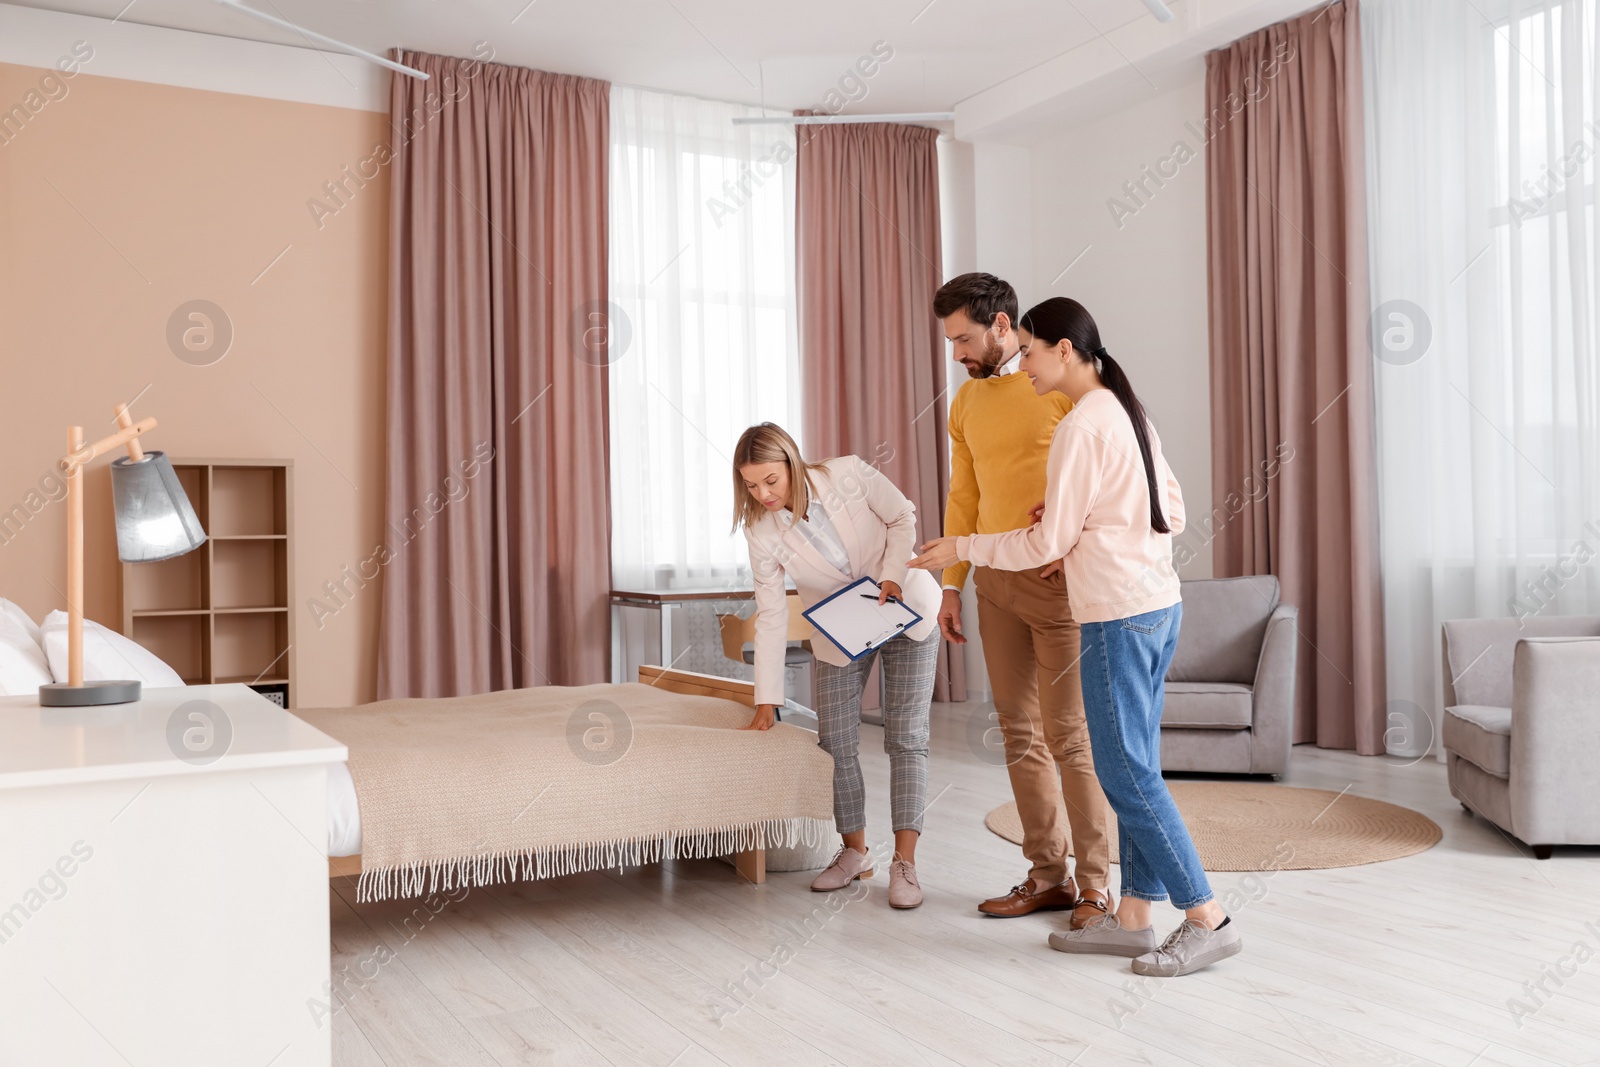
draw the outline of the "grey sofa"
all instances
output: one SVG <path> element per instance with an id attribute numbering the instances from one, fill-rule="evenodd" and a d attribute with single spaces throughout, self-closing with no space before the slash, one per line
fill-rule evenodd
<path id="1" fill-rule="evenodd" d="M 1167 676 L 1160 742 L 1162 770 L 1280 775 L 1287 769 L 1291 744 L 1298 635 L 1296 607 L 1280 603 L 1278 579 L 1268 576 L 1182 581 L 1183 617 L 1177 649 Z"/>
<path id="2" fill-rule="evenodd" d="M 1549 859 L 1555 844 L 1600 845 L 1600 788 L 1594 763 L 1600 750 L 1600 616 L 1514 619 L 1479 619 L 1445 622 L 1443 629 L 1444 718 L 1441 732 L 1451 794 L 1466 807 L 1531 846 L 1538 859 Z"/>

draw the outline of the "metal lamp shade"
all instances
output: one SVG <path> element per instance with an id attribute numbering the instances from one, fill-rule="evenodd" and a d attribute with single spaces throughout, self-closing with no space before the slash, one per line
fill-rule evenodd
<path id="1" fill-rule="evenodd" d="M 186 553 L 204 544 L 206 536 L 168 457 L 162 451 L 148 451 L 140 462 L 124 456 L 112 461 L 111 472 L 119 559 L 125 562 L 156 562 Z"/>

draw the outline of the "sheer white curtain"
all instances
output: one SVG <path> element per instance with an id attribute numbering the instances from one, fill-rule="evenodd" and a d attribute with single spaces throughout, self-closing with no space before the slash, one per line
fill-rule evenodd
<path id="1" fill-rule="evenodd" d="M 748 571 L 743 537 L 729 534 L 733 510 L 732 451 L 739 435 L 751 423 L 774 420 L 800 440 L 800 395 L 794 288 L 794 132 L 791 126 L 734 126 L 732 117 L 759 113 L 751 108 L 614 85 L 611 94 L 610 255 L 611 330 L 610 457 L 614 587 L 624 588 L 727 584 Z"/>
<path id="2" fill-rule="evenodd" d="M 1391 752 L 1419 755 L 1436 742 L 1441 691 L 1440 624 L 1450 618 L 1600 613 L 1600 412 L 1595 333 L 1600 294 L 1594 199 L 1600 112 L 1595 79 L 1597 24 L 1594 0 L 1536 3 L 1501 0 L 1364 0 L 1362 11 L 1368 142 L 1370 243 L 1389 679 Z"/>

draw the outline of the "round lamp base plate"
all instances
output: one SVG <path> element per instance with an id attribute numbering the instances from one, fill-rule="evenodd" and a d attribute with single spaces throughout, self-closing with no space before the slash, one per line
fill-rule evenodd
<path id="1" fill-rule="evenodd" d="M 141 681 L 115 680 L 111 681 L 90 681 L 77 686 L 59 683 L 44 684 L 39 687 L 39 700 L 42 707 L 75 707 L 117 704 L 138 701 L 141 695 Z"/>

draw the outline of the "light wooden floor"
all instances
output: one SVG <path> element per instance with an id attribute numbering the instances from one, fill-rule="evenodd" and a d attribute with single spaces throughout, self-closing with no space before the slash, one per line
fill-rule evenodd
<path id="1" fill-rule="evenodd" d="M 689 1065 L 804 1064 L 1202 1064 L 1220 1067 L 1428 1063 L 1456 1067 L 1600 1063 L 1600 850 L 1561 851 L 1542 863 L 1449 798 L 1442 766 L 1297 747 L 1288 783 L 1379 798 L 1421 810 L 1444 828 L 1443 842 L 1419 856 L 1377 865 L 1326 871 L 1212 876 L 1219 895 L 1233 888 L 1251 898 L 1232 912 L 1245 933 L 1245 954 L 1199 974 L 1176 980 L 1136 980 L 1124 959 L 1068 957 L 1048 949 L 1045 935 L 1065 921 L 1059 914 L 995 921 L 973 910 L 978 899 L 1005 891 L 1027 871 L 1019 850 L 984 829 L 982 816 L 1010 796 L 1005 774 L 968 751 L 967 724 L 983 705 L 935 705 L 929 810 L 918 860 L 927 903 L 910 913 L 888 908 L 881 873 L 864 896 L 810 894 L 808 874 L 773 874 L 762 888 L 742 883 L 726 863 L 698 860 L 473 891 L 433 915 L 400 903 L 357 905 L 353 885 L 331 892 L 333 966 L 348 1001 L 333 1019 L 335 1062 L 343 1067 L 546 1064 Z M 887 770 L 879 728 L 862 729 L 873 843 L 887 840 Z M 1542 980 L 1532 1017 L 1515 1020 L 1507 1001 Z M 1158 905 L 1158 932 L 1175 925 L 1177 912 Z"/>

